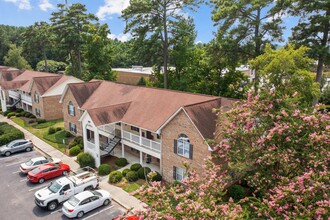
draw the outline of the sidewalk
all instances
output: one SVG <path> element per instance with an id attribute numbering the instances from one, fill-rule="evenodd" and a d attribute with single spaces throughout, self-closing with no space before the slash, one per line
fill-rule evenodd
<path id="1" fill-rule="evenodd" d="M 25 129 L 21 127 L 12 121 L 8 119 L 2 115 L 0 115 L 0 121 L 5 122 L 15 127 L 20 130 L 24 133 L 26 139 L 30 139 L 36 147 L 42 152 L 48 156 L 61 159 L 64 163 L 68 164 L 71 168 L 71 170 L 75 171 L 79 168 L 79 164 L 72 158 L 64 154 L 58 150 L 42 140 L 35 136 L 31 133 Z M 118 187 L 112 185 L 107 182 L 108 178 L 107 177 L 100 181 L 100 186 L 101 188 L 110 192 L 112 199 L 127 210 L 132 209 L 132 211 L 143 210 L 146 205 L 136 198 L 130 195 L 125 191 Z"/>

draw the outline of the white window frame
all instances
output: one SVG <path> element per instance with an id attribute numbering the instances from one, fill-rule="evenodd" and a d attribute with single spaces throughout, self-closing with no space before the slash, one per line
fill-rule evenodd
<path id="1" fill-rule="evenodd" d="M 184 157 L 189 158 L 190 158 L 190 143 L 189 138 L 183 137 L 179 137 L 177 141 L 177 154 Z"/>
<path id="2" fill-rule="evenodd" d="M 34 94 L 34 101 L 37 103 L 39 103 L 39 95 L 36 91 Z"/>
<path id="3" fill-rule="evenodd" d="M 181 181 L 185 178 L 184 173 L 184 169 L 179 167 L 176 167 L 176 175 L 175 173 L 176 180 Z"/>
<path id="4" fill-rule="evenodd" d="M 75 116 L 75 107 L 72 102 L 69 102 L 68 107 L 68 111 L 69 115 L 74 116 Z"/>
<path id="5" fill-rule="evenodd" d="M 76 124 L 69 122 L 69 130 L 74 133 L 77 133 L 77 129 Z"/>

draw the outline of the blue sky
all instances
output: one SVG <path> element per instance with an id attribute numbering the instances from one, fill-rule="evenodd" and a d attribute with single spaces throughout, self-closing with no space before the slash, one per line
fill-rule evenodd
<path id="1" fill-rule="evenodd" d="M 0 0 L 0 24 L 20 26 L 28 26 L 37 21 L 47 21 L 48 23 L 52 11 L 56 10 L 56 5 L 59 3 L 65 3 L 65 0 Z M 102 23 L 107 23 L 110 29 L 112 38 L 117 38 L 121 40 L 128 40 L 129 35 L 123 35 L 124 26 L 124 22 L 119 18 L 121 10 L 129 5 L 129 0 L 68 0 L 68 4 L 79 2 L 86 5 L 88 12 L 95 14 L 99 17 Z M 197 34 L 196 42 L 201 42 L 206 43 L 214 38 L 214 33 L 217 29 L 211 19 L 211 10 L 210 6 L 203 5 L 195 12 L 187 12 L 194 18 Z M 291 28 L 297 23 L 297 19 L 286 17 L 284 19 L 284 25 L 286 29 L 283 36 L 285 40 L 291 35 Z"/>

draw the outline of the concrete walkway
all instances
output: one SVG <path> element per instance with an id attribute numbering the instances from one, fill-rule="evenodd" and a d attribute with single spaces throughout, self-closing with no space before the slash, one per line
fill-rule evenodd
<path id="1" fill-rule="evenodd" d="M 33 134 L 2 115 L 0 115 L 0 121 L 5 122 L 15 127 L 20 130 L 24 133 L 26 139 L 30 139 L 38 150 L 39 150 L 48 156 L 61 159 L 62 161 L 70 166 L 72 171 L 79 169 L 79 164 L 75 160 L 75 158 L 72 158 L 64 154 L 58 150 L 42 140 L 34 135 Z M 125 209 L 134 211 L 139 210 L 143 210 L 146 205 L 136 198 L 130 195 L 125 191 L 118 187 L 112 185 L 108 183 L 108 176 L 102 177 L 100 183 L 100 187 L 105 190 L 109 191 L 114 201 L 124 207 Z"/>

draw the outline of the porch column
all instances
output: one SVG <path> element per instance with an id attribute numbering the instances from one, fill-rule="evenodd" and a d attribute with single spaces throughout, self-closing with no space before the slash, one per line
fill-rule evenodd
<path id="1" fill-rule="evenodd" d="M 121 143 L 122 149 L 122 158 L 126 157 L 125 156 L 124 149 L 125 151 L 124 145 L 125 144 Z"/>
<path id="2" fill-rule="evenodd" d="M 101 161 L 100 160 L 100 148 L 99 133 L 97 127 L 94 127 L 94 133 L 95 145 L 96 159 L 97 157 L 96 163 L 97 168 L 99 166 Z"/>
<path id="3" fill-rule="evenodd" d="M 140 164 L 143 165 L 143 154 L 141 150 L 140 153 Z"/>
<path id="4" fill-rule="evenodd" d="M 86 125 L 83 121 L 81 122 L 82 126 L 82 131 L 83 135 L 81 136 L 83 136 L 84 148 L 84 152 L 86 152 L 85 148 L 87 148 L 87 123 Z"/>

